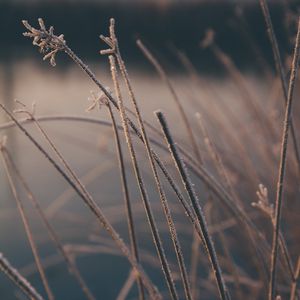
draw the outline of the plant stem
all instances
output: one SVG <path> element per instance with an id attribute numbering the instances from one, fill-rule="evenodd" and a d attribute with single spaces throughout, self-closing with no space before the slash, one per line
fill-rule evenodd
<path id="1" fill-rule="evenodd" d="M 280 161 L 277 186 L 276 199 L 275 205 L 274 226 L 272 242 L 272 252 L 270 270 L 269 297 L 269 300 L 273 300 L 275 297 L 275 289 L 277 270 L 278 249 L 282 207 L 283 193 L 283 187 L 285 174 L 289 131 L 291 120 L 293 97 L 294 89 L 296 81 L 298 69 L 299 61 L 300 37 L 300 17 L 298 23 L 298 29 L 296 39 L 293 59 L 290 78 L 289 84 L 288 95 L 285 114 L 283 129 L 281 148 Z"/>

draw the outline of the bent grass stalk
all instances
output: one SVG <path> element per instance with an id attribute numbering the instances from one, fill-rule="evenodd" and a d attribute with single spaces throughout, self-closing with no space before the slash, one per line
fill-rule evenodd
<path id="1" fill-rule="evenodd" d="M 17 205 L 17 208 L 21 217 L 23 224 L 32 252 L 37 268 L 47 295 L 49 300 L 55 300 L 53 293 L 51 289 L 43 267 L 41 261 L 37 247 L 30 227 L 29 221 L 24 208 L 23 203 L 22 203 L 16 188 L 10 169 L 9 161 L 6 156 L 6 149 L 4 145 L 0 147 L 1 156 L 6 174 L 7 176 L 10 188 Z"/>
<path id="2" fill-rule="evenodd" d="M 31 202 L 37 213 L 41 219 L 45 226 L 49 235 L 57 249 L 63 258 L 67 266 L 69 271 L 74 277 L 77 280 L 80 287 L 88 300 L 94 300 L 95 298 L 89 289 L 84 280 L 81 274 L 73 260 L 69 255 L 67 251 L 65 251 L 64 247 L 54 229 L 49 222 L 38 201 L 34 195 L 26 182 L 25 178 L 21 174 L 14 161 L 10 153 L 5 149 L 8 161 L 13 170 L 24 188 L 26 192 L 28 198 Z"/>
<path id="3" fill-rule="evenodd" d="M 221 300 L 228 300 L 230 297 L 227 290 L 225 283 L 223 279 L 222 274 L 214 247 L 213 242 L 208 231 L 205 218 L 194 190 L 186 169 L 181 158 L 178 153 L 172 137 L 168 128 L 164 115 L 160 111 L 156 111 L 155 113 L 159 121 L 171 154 L 173 158 L 180 175 L 188 194 L 195 212 L 200 225 L 207 252 L 213 269 L 217 284 Z"/>
<path id="4" fill-rule="evenodd" d="M 107 219 L 100 208 L 94 200 L 90 198 L 87 198 L 69 176 L 62 169 L 45 150 L 33 137 L 17 120 L 0 102 L 0 108 L 15 122 L 17 126 L 34 145 L 47 159 L 52 166 L 58 171 L 71 187 L 75 190 L 78 195 L 84 202 L 95 216 L 99 222 L 104 228 L 112 238 L 123 254 L 128 260 L 132 266 L 137 272 L 141 277 L 145 286 L 148 290 L 150 295 L 153 299 L 161 299 L 160 295 L 157 289 L 153 285 L 141 266 L 136 262 L 135 258 L 131 255 L 130 251 L 124 242 Z"/>
<path id="5" fill-rule="evenodd" d="M 241 207 L 235 203 L 231 197 L 218 181 L 217 182 L 203 166 L 198 166 L 197 162 L 182 148 L 178 144 L 178 149 L 186 161 L 187 166 L 193 174 L 201 180 L 211 189 L 214 194 L 227 208 L 232 214 L 232 215 L 249 229 L 249 236 L 252 237 L 252 232 L 256 235 L 253 239 L 253 245 L 260 251 L 256 238 L 258 238 L 264 245 L 263 250 L 265 257 L 268 253 L 269 246 L 265 241 L 264 237 L 253 222 Z M 193 225 L 199 237 L 202 238 L 201 231 L 193 213 L 190 208 L 189 204 L 185 201 L 176 184 L 170 176 L 164 165 L 152 148 L 152 155 L 163 172 L 183 207 L 187 216 Z M 81 117 L 81 116 L 62 115 L 64 116 L 44 116 L 38 117 L 38 120 L 43 122 L 50 121 L 65 121 L 82 122 L 104 126 L 111 126 L 112 123 L 94 118 Z M 168 152 L 167 148 L 155 139 L 150 138 L 151 142 L 163 150 Z M 9 122 L 0 126 L 0 129 L 6 129 L 18 125 L 14 122 Z M 33 122 L 27 118 L 20 120 L 20 124 L 27 124 Z M 118 125 L 118 130 L 122 130 L 122 127 Z M 141 139 L 141 135 L 137 137 Z M 131 132 L 136 133 L 136 130 Z"/>
<path id="6" fill-rule="evenodd" d="M 220 183 L 215 180 L 213 176 L 202 166 L 198 166 L 197 162 L 182 148 L 178 144 L 178 149 L 185 160 L 188 168 L 193 174 L 207 185 L 211 189 L 213 193 L 227 208 L 231 212 L 233 216 L 253 232 L 258 239 L 263 242 L 265 257 L 268 253 L 269 246 L 265 241 L 264 237 L 253 222 L 245 212 L 242 207 L 238 206 Z M 187 216 L 193 225 L 199 237 L 202 239 L 201 232 L 199 225 L 196 220 L 194 214 L 191 210 L 189 205 L 183 197 L 176 184 L 172 179 L 164 165 L 152 148 L 152 154 L 175 193 L 183 207 Z M 64 115 L 60 116 L 45 116 L 37 117 L 39 121 L 66 121 L 81 122 L 100 125 L 103 126 L 111 126 L 111 123 L 100 119 L 68 115 Z M 150 141 L 164 151 L 168 151 L 167 148 L 155 139 L 150 138 Z M 0 126 L 1 130 L 9 128 L 18 125 L 14 122 L 9 122 Z M 19 120 L 20 124 L 27 124 L 33 121 L 27 119 Z M 256 240 L 253 244 L 259 251 L 257 241 Z M 122 126 L 118 126 L 118 130 L 122 130 Z M 142 142 L 141 136 L 137 135 Z M 136 133 L 136 130 L 131 132 Z"/>

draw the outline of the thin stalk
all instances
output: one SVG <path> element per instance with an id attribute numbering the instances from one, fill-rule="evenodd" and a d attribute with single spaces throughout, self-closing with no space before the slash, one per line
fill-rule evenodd
<path id="1" fill-rule="evenodd" d="M 65 262 L 68 267 L 69 272 L 74 276 L 83 292 L 88 300 L 94 300 L 95 298 L 87 286 L 78 269 L 76 265 L 73 260 L 65 250 L 59 238 L 54 229 L 49 222 L 39 203 L 39 202 L 33 194 L 27 183 L 25 179 L 21 174 L 10 154 L 6 148 L 7 158 L 9 162 L 17 177 L 26 191 L 27 197 L 30 201 L 44 224 L 50 237 L 55 245 L 57 249 L 62 256 Z"/>
<path id="2" fill-rule="evenodd" d="M 267 2 L 266 0 L 260 0 L 260 4 L 264 17 L 266 25 L 268 35 L 272 48 L 275 63 L 276 71 L 280 78 L 283 93 L 284 97 L 283 99 L 286 105 L 288 101 L 288 89 L 286 80 L 285 73 L 280 53 L 276 36 L 274 31 L 272 22 Z M 298 145 L 297 140 L 294 124 L 292 116 L 291 115 L 290 127 L 295 155 L 297 161 L 298 171 L 298 175 L 300 175 L 300 153 Z"/>
<path id="3" fill-rule="evenodd" d="M 290 78 L 289 84 L 288 95 L 285 114 L 281 147 L 280 164 L 279 168 L 278 177 L 276 197 L 275 207 L 274 222 L 274 226 L 272 242 L 272 251 L 270 271 L 269 296 L 269 300 L 273 300 L 275 297 L 275 287 L 277 271 L 278 246 L 279 242 L 279 236 L 281 220 L 281 216 L 283 195 L 283 186 L 285 175 L 287 152 L 288 140 L 289 134 L 289 130 L 291 122 L 292 106 L 294 89 L 298 71 L 299 61 L 300 37 L 300 17 L 298 20 L 298 27 L 296 39 L 293 59 Z"/>
<path id="4" fill-rule="evenodd" d="M 131 250 L 138 263 L 139 261 L 139 254 L 136 235 L 135 230 L 134 222 L 132 212 L 131 204 L 128 187 L 124 161 L 120 139 L 115 118 L 111 106 L 109 102 L 107 102 L 107 105 L 112 123 L 112 126 L 114 134 L 116 147 L 118 158 L 119 163 L 120 175 L 122 183 L 123 195 L 126 209 L 127 217 L 128 229 L 130 240 L 131 246 Z M 141 279 L 138 276 L 137 281 L 139 295 L 139 299 L 141 300 L 145 299 L 145 294 Z"/>
<path id="5" fill-rule="evenodd" d="M 36 290 L 27 279 L 20 274 L 18 270 L 13 267 L 8 260 L 4 257 L 3 253 L 0 253 L 0 270 L 6 274 L 16 286 L 18 286 L 29 299 L 34 300 L 44 300 L 44 299 Z"/>
<path id="6" fill-rule="evenodd" d="M 223 279 L 222 274 L 216 254 L 214 245 L 209 233 L 206 222 L 205 217 L 199 204 L 199 201 L 193 188 L 193 186 L 189 178 L 186 167 L 185 167 L 172 138 L 165 119 L 164 115 L 159 110 L 155 113 L 159 121 L 171 154 L 173 158 L 180 175 L 190 199 L 198 220 L 200 225 L 206 248 L 212 268 L 213 269 L 219 292 L 221 300 L 229 300 L 229 295 Z"/>
<path id="7" fill-rule="evenodd" d="M 151 147 L 149 141 L 142 118 L 132 87 L 130 83 L 129 76 L 124 62 L 122 58 L 118 46 L 116 39 L 116 56 L 118 63 L 120 69 L 129 93 L 131 101 L 134 107 L 140 130 L 142 134 L 148 157 L 151 167 L 155 181 L 163 208 L 169 229 L 174 248 L 177 258 L 184 289 L 187 300 L 192 300 L 192 297 L 187 273 L 183 255 L 177 233 L 176 229 L 166 196 L 161 183 L 155 163 L 154 159 L 151 152 Z"/>
<path id="8" fill-rule="evenodd" d="M 17 126 L 34 145 L 47 159 L 52 166 L 58 171 L 71 187 L 75 190 L 78 195 L 84 202 L 95 216 L 99 222 L 104 228 L 112 238 L 123 254 L 128 260 L 134 269 L 138 272 L 141 277 L 146 288 L 148 289 L 149 293 L 153 299 L 161 299 L 160 295 L 156 288 L 152 283 L 144 271 L 140 264 L 137 263 L 135 259 L 131 254 L 130 251 L 124 242 L 107 219 L 100 208 L 94 200 L 90 198 L 87 198 L 73 181 L 64 171 L 53 159 L 46 151 L 32 136 L 15 118 L 0 102 L 0 108 L 2 108 L 7 115 L 15 122 Z"/>
<path id="9" fill-rule="evenodd" d="M 124 132 L 126 139 L 132 162 L 137 181 L 139 188 L 141 196 L 145 209 L 147 217 L 150 227 L 154 243 L 160 260 L 165 278 L 169 289 L 170 294 L 173 300 L 179 299 L 178 298 L 175 285 L 173 279 L 165 254 L 161 241 L 157 227 L 154 219 L 149 200 L 144 183 L 138 164 L 129 129 L 128 120 L 122 98 L 118 81 L 117 74 L 116 65 L 114 56 L 110 55 L 109 59 L 111 70 L 111 74 L 113 81 L 117 99 Z"/>
<path id="10" fill-rule="evenodd" d="M 23 224 L 32 252 L 37 268 L 47 295 L 49 300 L 55 300 L 53 293 L 51 289 L 43 267 L 41 263 L 40 257 L 30 226 L 29 221 L 27 216 L 22 202 L 18 194 L 11 172 L 9 162 L 6 156 L 6 151 L 3 145 L 0 150 L 3 163 L 4 167 L 8 180 L 10 188 L 17 205 L 18 210 L 22 220 Z"/>

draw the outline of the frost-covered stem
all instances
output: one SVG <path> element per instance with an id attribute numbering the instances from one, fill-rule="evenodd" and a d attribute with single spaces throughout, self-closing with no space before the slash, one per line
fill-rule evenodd
<path id="1" fill-rule="evenodd" d="M 139 261 L 139 254 L 137 240 L 136 236 L 134 223 L 131 204 L 128 187 L 126 174 L 123 155 L 122 148 L 119 135 L 117 126 L 113 112 L 110 104 L 108 101 L 107 105 L 112 123 L 112 126 L 114 134 L 117 153 L 118 157 L 120 173 L 122 184 L 123 193 L 126 210 L 127 216 L 128 229 L 130 240 L 131 246 L 131 250 L 138 263 Z M 138 276 L 137 282 L 139 293 L 139 299 L 141 300 L 145 299 L 145 294 L 141 279 Z"/>
<path id="2" fill-rule="evenodd" d="M 300 34 L 300 17 L 298 20 L 298 29 L 296 39 L 293 59 L 290 78 L 289 84 L 288 95 L 285 114 L 281 148 L 280 163 L 278 175 L 277 189 L 275 206 L 274 225 L 272 244 L 272 250 L 270 272 L 269 295 L 269 300 L 273 300 L 275 297 L 275 289 L 277 268 L 278 252 L 279 236 L 281 220 L 281 215 L 283 195 L 283 186 L 285 174 L 288 141 L 292 110 L 293 96 L 297 75 L 299 63 Z"/>
<path id="3" fill-rule="evenodd" d="M 190 199 L 198 220 L 199 222 L 205 243 L 205 245 L 212 267 L 216 280 L 221 300 L 229 300 L 229 295 L 223 279 L 221 269 L 217 257 L 213 242 L 208 231 L 206 222 L 205 217 L 199 204 L 199 201 L 194 190 L 185 166 L 178 152 L 172 137 L 168 128 L 167 123 L 163 114 L 159 110 L 155 113 L 159 121 L 171 154 L 173 158 L 180 175 Z"/>
<path id="4" fill-rule="evenodd" d="M 176 300 L 178 298 L 174 282 L 172 276 L 165 254 L 159 234 L 153 215 L 150 205 L 149 200 L 144 183 L 139 167 L 137 160 L 135 151 L 133 145 L 128 123 L 128 120 L 123 102 L 118 82 L 116 66 L 115 60 L 114 56 L 110 55 L 109 60 L 111 69 L 111 73 L 118 102 L 119 109 L 123 127 L 126 139 L 132 162 L 135 173 L 141 196 L 145 209 L 152 235 L 155 246 L 160 260 L 165 277 L 172 299 Z"/>
<path id="5" fill-rule="evenodd" d="M 49 300 L 55 300 L 53 293 L 51 289 L 43 267 L 41 261 L 39 254 L 30 226 L 29 221 L 27 216 L 22 202 L 19 196 L 11 173 L 10 168 L 9 162 L 6 156 L 6 152 L 5 147 L 1 147 L 1 156 L 6 174 L 7 176 L 10 188 L 17 205 L 18 210 L 22 220 L 24 227 L 32 252 L 38 271 Z"/>
<path id="6" fill-rule="evenodd" d="M 21 289 L 29 299 L 36 300 L 44 300 L 44 299 L 27 280 L 27 279 L 22 276 L 18 271 L 18 270 L 13 267 L 8 260 L 4 257 L 3 253 L 0 253 L 0 270 L 3 272 L 11 279 L 13 283 Z"/>

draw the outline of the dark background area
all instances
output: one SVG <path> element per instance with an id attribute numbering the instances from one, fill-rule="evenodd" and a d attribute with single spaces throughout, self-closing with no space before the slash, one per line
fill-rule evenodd
<path id="1" fill-rule="evenodd" d="M 258 1 L 209 1 L 205 2 L 181 1 L 174 2 L 144 1 L 117 1 L 107 2 L 73 1 L 49 1 L 7 2 L 0 2 L 0 19 L 1 37 L 0 62 L 30 57 L 40 59 L 40 55 L 32 49 L 31 42 L 20 34 L 25 31 L 20 21 L 25 18 L 33 25 L 37 25 L 37 18 L 42 17 L 48 26 L 53 25 L 57 34 L 63 33 L 70 47 L 81 56 L 89 60 L 95 60 L 99 59 L 98 51 L 105 46 L 99 40 L 99 34 L 106 34 L 110 17 L 115 17 L 117 24 L 117 32 L 122 51 L 127 62 L 135 63 L 139 66 L 144 66 L 145 62 L 135 43 L 136 38 L 140 38 L 157 54 L 172 61 L 171 44 L 185 52 L 199 69 L 207 72 L 215 70 L 216 61 L 208 49 L 200 49 L 199 44 L 208 28 L 213 28 L 216 33 L 216 42 L 225 52 L 229 54 L 240 68 L 247 68 L 259 70 L 259 65 L 256 61 L 256 55 L 253 49 L 253 44 L 268 63 L 272 66 L 272 56 L 270 46 L 266 34 L 264 22 Z M 281 49 L 282 54 L 288 54 L 291 50 L 287 38 L 293 34 L 292 19 L 288 24 L 286 16 L 295 13 L 299 10 L 298 1 L 270 1 L 270 10 Z"/>

